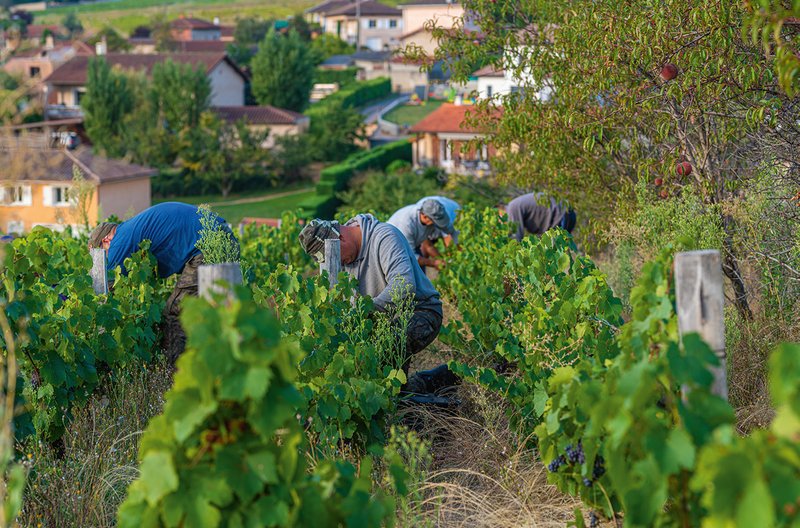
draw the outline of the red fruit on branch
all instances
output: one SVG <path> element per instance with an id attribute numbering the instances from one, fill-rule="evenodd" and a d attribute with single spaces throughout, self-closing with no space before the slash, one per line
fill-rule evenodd
<path id="1" fill-rule="evenodd" d="M 678 68 L 675 64 L 671 63 L 667 63 L 661 68 L 660 76 L 663 81 L 668 81 L 673 80 L 677 76 L 678 72 Z"/>
<path id="2" fill-rule="evenodd" d="M 667 190 L 663 188 L 659 194 L 660 197 L 664 199 L 668 198 L 669 194 Z"/>
<path id="3" fill-rule="evenodd" d="M 656 179 L 655 177 L 654 183 L 656 186 L 660 186 L 663 184 L 663 180 L 661 177 L 657 177 Z"/>
<path id="4" fill-rule="evenodd" d="M 679 163 L 676 167 L 676 173 L 681 176 L 689 176 L 692 172 L 692 165 L 688 161 L 684 161 Z"/>

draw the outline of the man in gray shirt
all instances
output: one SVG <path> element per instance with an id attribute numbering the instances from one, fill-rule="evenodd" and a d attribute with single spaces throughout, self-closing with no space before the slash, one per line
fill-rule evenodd
<path id="1" fill-rule="evenodd" d="M 390 224 L 379 222 L 370 214 L 359 214 L 343 225 L 333 221 L 314 220 L 304 227 L 299 236 L 300 243 L 306 252 L 320 262 L 324 257 L 324 240 L 336 238 L 340 239 L 341 262 L 345 271 L 358 280 L 360 294 L 370 296 L 377 310 L 386 311 L 392 303 L 393 295 L 411 295 L 414 300 L 414 310 L 406 331 L 406 355 L 402 366 L 407 375 L 411 356 L 423 350 L 438 336 L 442 323 L 442 304 L 438 292 L 417 264 L 413 251 L 399 230 Z M 457 378 L 445 368 L 438 373 L 445 377 L 445 381 L 437 380 L 435 384 L 447 383 L 454 384 Z M 417 391 L 433 392 L 423 383 L 409 383 Z"/>
<path id="2" fill-rule="evenodd" d="M 440 254 L 432 242 L 439 237 L 441 233 L 452 235 L 454 231 L 453 224 L 444 206 L 440 201 L 433 199 L 427 199 L 421 203 L 409 205 L 398 210 L 390 217 L 387 223 L 397 227 L 406 239 L 416 254 L 417 261 L 421 267 L 430 266 L 439 269 L 443 263 L 439 258 Z"/>
<path id="3" fill-rule="evenodd" d="M 523 238 L 525 231 L 537 235 L 541 235 L 548 230 L 554 227 L 561 227 L 571 233 L 575 226 L 576 220 L 576 213 L 561 203 L 557 203 L 553 197 L 547 197 L 542 193 L 530 193 L 515 198 L 507 204 L 500 204 L 498 208 L 501 214 L 507 213 L 509 221 L 517 225 L 512 237 L 519 241 Z"/>

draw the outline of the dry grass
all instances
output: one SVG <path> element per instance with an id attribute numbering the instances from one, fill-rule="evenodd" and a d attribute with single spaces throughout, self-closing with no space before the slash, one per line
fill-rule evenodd
<path id="1" fill-rule="evenodd" d="M 546 481 L 546 471 L 533 450 L 527 447 L 526 439 L 518 437 L 509 427 L 505 406 L 502 400 L 478 387 L 465 385 L 459 388 L 458 397 L 464 402 L 454 413 L 419 407 L 407 409 L 401 416 L 401 421 L 410 425 L 431 447 L 432 463 L 400 521 L 401 526 L 494 527 L 536 527 L 563 526 L 574 519 L 574 509 L 581 503 L 561 493 Z"/>
<path id="2" fill-rule="evenodd" d="M 730 313 L 726 335 L 727 342 L 729 399 L 736 412 L 738 430 L 744 435 L 753 429 L 767 427 L 775 416 L 769 393 L 767 376 L 769 356 L 776 346 L 783 342 L 800 342 L 800 313 L 790 311 L 788 318 L 776 317 L 758 309 L 750 321 L 743 320 L 734 313 Z"/>
<path id="3" fill-rule="evenodd" d="M 116 509 L 124 498 L 127 486 L 137 475 L 137 457 L 139 438 L 151 417 L 161 412 L 164 394 L 171 385 L 171 374 L 164 364 L 156 364 L 147 369 L 137 369 L 122 376 L 110 385 L 105 394 L 97 394 L 85 408 L 78 411 L 65 436 L 61 448 L 39 444 L 28 445 L 21 447 L 30 469 L 22 512 L 19 518 L 20 525 L 35 527 L 115 527 Z"/>

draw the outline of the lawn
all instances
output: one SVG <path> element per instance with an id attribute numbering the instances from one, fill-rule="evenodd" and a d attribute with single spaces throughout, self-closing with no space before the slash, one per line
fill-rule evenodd
<path id="1" fill-rule="evenodd" d="M 192 204 L 202 204 L 206 203 L 211 204 L 258 197 L 262 197 L 266 200 L 270 195 L 281 194 L 294 191 L 309 190 L 313 188 L 307 183 L 289 185 L 269 190 L 253 190 L 237 193 L 232 193 L 225 197 L 220 194 L 199 195 L 174 197 L 156 197 L 152 199 L 153 204 L 171 201 L 179 201 Z"/>
<path id="2" fill-rule="evenodd" d="M 209 204 L 212 210 L 222 216 L 231 225 L 238 225 L 243 217 L 279 218 L 283 212 L 296 210 L 300 203 L 315 194 L 315 188 L 306 186 L 302 187 L 295 186 L 286 188 L 276 189 L 268 194 L 263 191 L 253 191 L 230 195 L 224 199 L 219 195 L 191 196 L 153 199 L 153 204 L 169 201 L 179 201 L 194 204 Z M 253 199 L 263 195 L 263 200 L 237 204 L 216 205 L 220 203 L 225 204 L 232 201 L 244 199 Z M 269 197 L 274 194 L 281 194 L 293 191 L 297 192 L 287 196 Z"/>
<path id="3" fill-rule="evenodd" d="M 445 101 L 431 100 L 424 104 L 416 105 L 400 105 L 383 116 L 383 119 L 397 124 L 413 126 L 442 105 Z"/>
<path id="4" fill-rule="evenodd" d="M 222 0 L 173 0 L 168 2 L 164 0 L 119 0 L 115 1 L 51 8 L 36 14 L 37 23 L 59 24 L 67 12 L 76 12 L 81 22 L 88 31 L 94 31 L 109 25 L 126 35 L 138 25 L 145 24 L 155 15 L 159 13 L 166 14 L 168 18 L 176 18 L 181 14 L 210 20 L 217 16 L 223 24 L 235 24 L 237 18 L 259 16 L 263 18 L 286 18 L 316 4 L 315 0 L 269 0 L 265 1 L 249 0 L 230 1 Z"/>
<path id="5" fill-rule="evenodd" d="M 263 200 L 263 201 L 232 205 L 215 206 L 211 204 L 212 210 L 224 218 L 232 225 L 238 225 L 242 218 L 247 217 L 274 218 L 280 217 L 283 212 L 296 210 L 300 203 L 312 196 L 317 192 L 313 189 L 305 191 L 288 196 Z"/>

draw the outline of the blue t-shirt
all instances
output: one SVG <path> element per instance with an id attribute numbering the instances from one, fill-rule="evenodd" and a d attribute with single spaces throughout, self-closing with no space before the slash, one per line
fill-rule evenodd
<path id="1" fill-rule="evenodd" d="M 202 228 L 197 206 L 176 202 L 165 202 L 151 207 L 118 226 L 108 251 L 108 270 L 114 269 L 117 265 L 122 266 L 123 273 L 127 273 L 123 265 L 124 260 L 139 249 L 140 243 L 144 240 L 151 240 L 150 251 L 158 261 L 158 272 L 161 277 L 167 277 L 182 270 L 186 262 L 200 252 L 195 246 Z M 228 229 L 223 219 L 215 215 L 216 222 L 223 225 Z"/>

